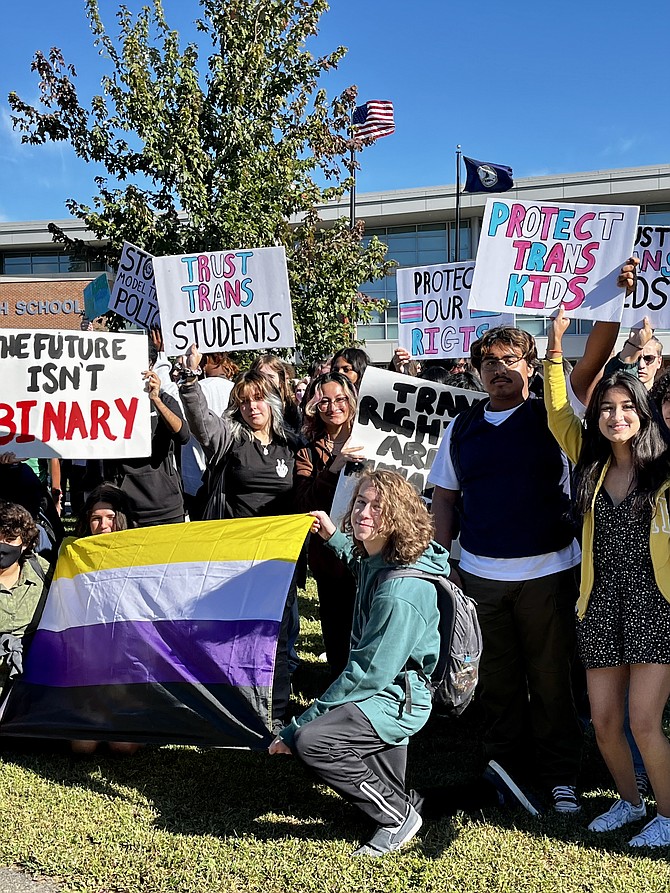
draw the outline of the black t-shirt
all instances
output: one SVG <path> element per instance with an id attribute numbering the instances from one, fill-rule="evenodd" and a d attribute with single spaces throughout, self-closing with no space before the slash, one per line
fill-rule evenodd
<path id="1" fill-rule="evenodd" d="M 288 444 L 273 442 L 264 447 L 255 437 L 245 437 L 229 451 L 226 457 L 225 487 L 226 509 L 225 516 L 231 518 L 278 515 L 290 513 L 293 509 L 292 496 L 295 454 Z"/>

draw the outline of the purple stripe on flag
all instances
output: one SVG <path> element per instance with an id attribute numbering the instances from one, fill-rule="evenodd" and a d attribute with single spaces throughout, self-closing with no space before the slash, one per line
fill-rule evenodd
<path id="1" fill-rule="evenodd" d="M 406 323 L 421 322 L 423 319 L 423 304 L 420 300 L 419 302 L 407 302 L 399 304 L 399 317 L 400 323 Z"/>
<path id="2" fill-rule="evenodd" d="M 71 628 L 58 632 L 38 629 L 29 650 L 23 678 L 27 683 L 55 687 L 66 687 L 146 683 L 176 683 L 227 684 L 237 686 L 271 686 L 279 622 L 270 620 L 240 620 L 218 621 L 186 620 L 161 620 L 157 621 L 126 621 Z"/>

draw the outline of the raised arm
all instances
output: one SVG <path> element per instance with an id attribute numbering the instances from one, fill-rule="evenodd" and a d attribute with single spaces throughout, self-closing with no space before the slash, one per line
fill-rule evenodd
<path id="1" fill-rule="evenodd" d="M 588 337 L 583 355 L 576 364 L 570 376 L 570 381 L 574 394 L 581 403 L 587 406 L 593 390 L 600 379 L 613 351 L 619 331 L 620 323 L 596 321 Z M 625 289 L 627 295 L 631 294 L 635 287 L 636 267 L 639 262 L 638 258 L 630 257 L 622 267 L 617 282 L 617 287 Z"/>

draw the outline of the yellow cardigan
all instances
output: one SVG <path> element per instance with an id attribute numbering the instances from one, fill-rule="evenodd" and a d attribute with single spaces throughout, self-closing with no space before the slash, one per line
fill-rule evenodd
<path id="1" fill-rule="evenodd" d="M 572 463 L 576 463 L 581 449 L 583 433 L 581 421 L 575 414 L 568 400 L 564 373 L 561 362 L 544 360 L 544 392 L 550 430 Z M 656 507 L 650 530 L 650 551 L 656 582 L 665 599 L 670 601 L 670 519 L 668 509 L 667 493 L 670 488 L 670 481 L 667 481 L 656 495 Z M 580 596 L 577 605 L 578 618 L 582 619 L 585 614 L 594 579 L 593 557 L 594 515 L 592 502 L 591 507 L 584 517 L 582 540 L 582 562 Z M 594 494 L 594 501 L 601 487 L 610 463 L 609 459 L 600 476 Z"/>

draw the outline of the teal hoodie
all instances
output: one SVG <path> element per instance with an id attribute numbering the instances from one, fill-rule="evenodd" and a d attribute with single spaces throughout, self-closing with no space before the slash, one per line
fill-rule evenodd
<path id="1" fill-rule="evenodd" d="M 375 578 L 379 572 L 391 566 L 379 555 L 362 559 L 355 555 L 351 539 L 337 530 L 326 544 L 350 567 L 358 583 L 354 613 L 349 661 L 345 669 L 320 698 L 281 732 L 280 736 L 289 746 L 298 728 L 334 708 L 347 703 L 355 703 L 369 720 L 381 739 L 391 745 L 405 745 L 409 737 L 421 729 L 430 715 L 431 697 L 426 684 L 415 670 L 408 671 L 412 702 L 411 714 L 405 708 L 405 666 L 410 659 L 429 677 L 437 663 L 440 642 L 438 630 L 439 617 L 435 585 L 427 581 L 414 578 L 398 578 L 383 582 L 375 590 Z M 412 567 L 433 574 L 449 574 L 448 552 L 434 540 Z"/>

